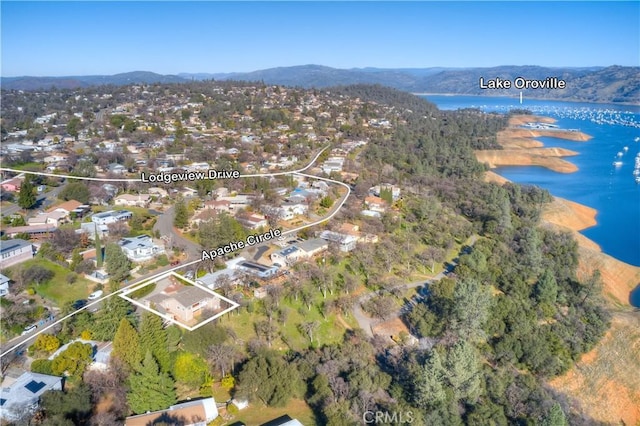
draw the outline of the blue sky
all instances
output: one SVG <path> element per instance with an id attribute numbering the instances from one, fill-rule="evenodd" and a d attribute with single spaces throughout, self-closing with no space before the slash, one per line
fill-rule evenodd
<path id="1" fill-rule="evenodd" d="M 111 74 L 136 70 L 146 70 L 160 73 L 249 71 L 279 66 L 318 64 L 341 68 L 364 67 L 460 67 L 510 65 L 574 66 L 640 65 L 640 2 L 372 2 L 235 2 L 13 2 L 1 1 L 1 72 L 2 76 Z"/>

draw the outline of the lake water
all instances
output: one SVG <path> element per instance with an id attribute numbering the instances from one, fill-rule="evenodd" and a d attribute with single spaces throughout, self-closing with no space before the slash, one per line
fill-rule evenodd
<path id="1" fill-rule="evenodd" d="M 514 182 L 537 185 L 548 190 L 554 195 L 597 209 L 597 225 L 582 231 L 582 234 L 599 244 L 603 252 L 632 265 L 640 266 L 640 184 L 636 184 L 634 177 L 635 158 L 640 152 L 640 130 L 640 106 L 580 103 L 524 99 L 522 105 L 516 98 L 427 95 L 423 96 L 441 109 L 478 108 L 484 111 L 506 112 L 514 108 L 525 108 L 536 114 L 556 118 L 556 124 L 565 129 L 578 129 L 594 138 L 586 142 L 577 142 L 545 137 L 537 138 L 548 147 L 560 147 L 577 151 L 580 155 L 564 158 L 579 167 L 578 172 L 566 174 L 554 172 L 541 167 L 518 166 L 496 168 L 497 173 Z M 635 306 L 640 306 L 640 288 L 634 292 Z M 621 161 L 621 165 L 615 166 L 613 161 Z"/>

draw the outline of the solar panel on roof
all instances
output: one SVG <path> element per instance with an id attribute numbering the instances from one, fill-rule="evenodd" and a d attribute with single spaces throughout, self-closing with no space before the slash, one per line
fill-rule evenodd
<path id="1" fill-rule="evenodd" d="M 35 394 L 36 393 L 44 387 L 45 387 L 45 383 L 43 382 L 37 382 L 33 380 L 26 385 L 25 384 L 25 388 Z"/>

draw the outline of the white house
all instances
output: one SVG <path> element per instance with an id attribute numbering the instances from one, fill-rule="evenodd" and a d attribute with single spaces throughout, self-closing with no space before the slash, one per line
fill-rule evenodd
<path id="1" fill-rule="evenodd" d="M 20 239 L 8 240 L 0 241 L 0 268 L 5 268 L 30 259 L 34 258 L 34 251 L 31 242 Z"/>
<path id="2" fill-rule="evenodd" d="M 148 194 L 122 194 L 114 199 L 114 204 L 118 206 L 122 206 L 135 207 L 135 206 L 140 207 L 147 208 L 151 200 L 151 196 Z"/>
<path id="3" fill-rule="evenodd" d="M 10 279 L 4 275 L 0 273 L 0 297 L 2 297 L 9 293 L 9 285 Z"/>
<path id="4" fill-rule="evenodd" d="M 158 423 L 179 425 L 186 426 L 205 426 L 218 417 L 218 412 L 216 403 L 213 397 L 210 397 L 194 401 L 190 401 L 174 405 L 167 409 L 128 417 L 125 420 L 125 426 L 145 426 Z"/>
<path id="5" fill-rule="evenodd" d="M 153 241 L 150 236 L 144 235 L 130 238 L 123 238 L 118 243 L 127 257 L 132 261 L 137 262 L 141 262 L 153 259 L 155 257 L 165 252 L 164 247 L 156 244 Z"/>
<path id="6" fill-rule="evenodd" d="M 94 214 L 91 218 L 92 222 L 105 225 L 116 222 L 121 221 L 125 221 L 131 219 L 133 214 L 129 211 L 125 210 L 113 211 L 106 211 L 108 212 L 98 213 Z"/>
<path id="7" fill-rule="evenodd" d="M 18 420 L 26 414 L 33 413 L 37 408 L 41 395 L 50 390 L 62 390 L 62 377 L 48 375 L 31 372 L 25 372 L 13 383 L 7 387 L 0 388 L 0 418 L 10 421 Z"/>

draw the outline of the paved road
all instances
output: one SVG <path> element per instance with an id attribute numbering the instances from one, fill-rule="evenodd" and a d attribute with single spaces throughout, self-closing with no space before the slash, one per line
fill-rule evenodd
<path id="1" fill-rule="evenodd" d="M 158 231 L 163 236 L 171 236 L 173 246 L 182 247 L 187 254 L 187 259 L 190 260 L 201 259 L 202 255 L 202 250 L 201 246 L 181 236 L 173 226 L 174 212 L 174 207 L 172 206 L 159 216 L 154 227 L 154 231 Z"/>
<path id="2" fill-rule="evenodd" d="M 31 211 L 41 209 L 47 209 L 51 205 L 57 200 L 57 196 L 63 188 L 65 184 L 55 187 L 50 191 L 43 194 L 37 195 L 36 200 L 36 208 Z M 23 211 L 17 204 L 11 204 L 7 206 L 3 206 L 1 212 L 2 216 L 8 216 Z M 16 198 L 17 200 L 17 193 Z"/>
<path id="3" fill-rule="evenodd" d="M 373 337 L 373 327 L 383 321 L 369 317 L 362 309 L 362 305 L 375 296 L 384 291 L 390 291 L 397 288 L 404 288 L 409 289 L 418 287 L 424 285 L 428 285 L 445 277 L 446 273 L 452 272 L 457 264 L 457 257 L 453 262 L 448 264 L 445 270 L 426 280 L 421 280 L 395 286 L 389 289 L 381 290 L 370 292 L 360 297 L 353 307 L 352 312 L 359 325 L 369 337 Z M 386 319 L 385 321 L 392 319 L 409 312 L 417 301 L 416 296 L 409 300 L 395 312 Z M 477 236 L 473 235 L 462 247 L 472 247 L 477 240 Z M 465 249 L 463 248 L 460 253 L 463 253 Z"/>

